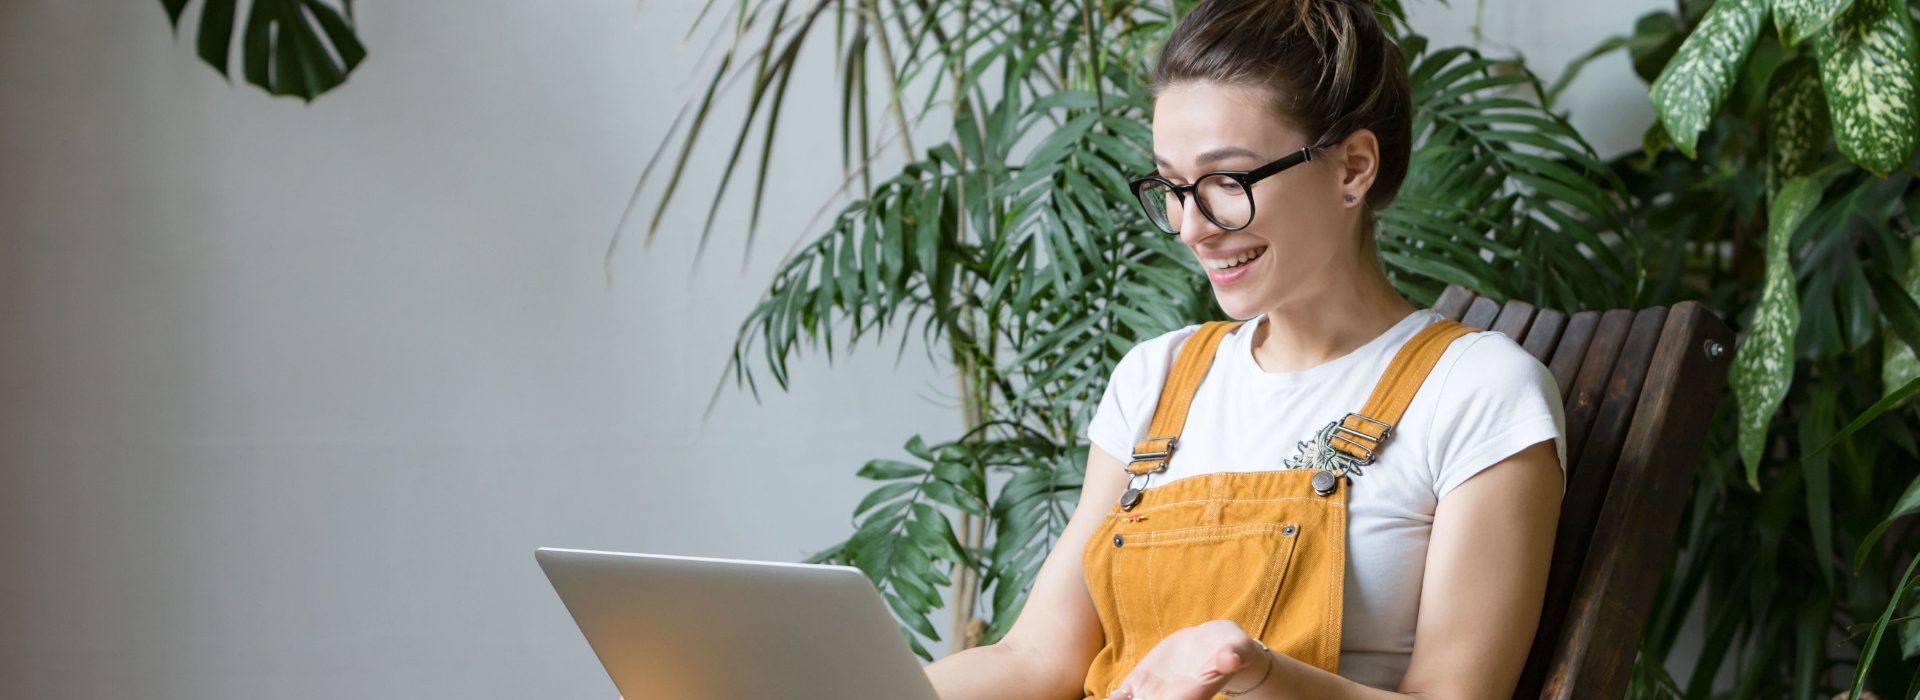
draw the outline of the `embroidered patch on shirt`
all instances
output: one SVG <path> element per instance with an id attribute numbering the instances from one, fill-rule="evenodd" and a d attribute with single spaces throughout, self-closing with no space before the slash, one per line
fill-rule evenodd
<path id="1" fill-rule="evenodd" d="M 1296 443 L 1297 453 L 1283 461 L 1283 465 L 1289 468 L 1329 470 L 1340 469 L 1353 476 L 1363 476 L 1362 463 L 1360 459 L 1337 449 L 1330 442 L 1339 426 L 1339 421 L 1332 421 L 1318 431 L 1314 438 Z"/>

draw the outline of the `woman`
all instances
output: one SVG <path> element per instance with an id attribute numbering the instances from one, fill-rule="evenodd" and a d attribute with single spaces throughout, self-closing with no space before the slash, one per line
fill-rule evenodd
<path id="1" fill-rule="evenodd" d="M 1225 313 L 1246 323 L 1193 325 L 1140 343 L 1120 361 L 1087 432 L 1091 447 L 1080 504 L 1040 571 L 1017 622 L 999 643 L 956 653 L 928 667 L 929 678 L 945 700 L 1099 697 L 1199 700 L 1221 694 L 1249 698 L 1500 698 L 1512 694 L 1536 628 L 1564 483 L 1561 401 L 1549 372 L 1506 335 L 1471 330 L 1407 303 L 1386 279 L 1375 244 L 1373 212 L 1391 202 L 1409 167 L 1411 103 L 1404 63 L 1367 4 L 1353 0 L 1206 0 L 1178 23 L 1155 68 L 1153 132 L 1156 172 L 1133 183 L 1146 218 L 1193 251 Z"/>

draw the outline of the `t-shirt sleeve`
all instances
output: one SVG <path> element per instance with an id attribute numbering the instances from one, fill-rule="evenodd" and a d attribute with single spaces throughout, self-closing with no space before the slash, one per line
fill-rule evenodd
<path id="1" fill-rule="evenodd" d="M 1450 491 L 1487 468 L 1540 441 L 1552 439 L 1563 477 L 1563 496 L 1566 489 L 1564 407 L 1555 381 L 1549 369 L 1505 334 L 1486 332 L 1465 341 L 1457 360 L 1448 365 L 1439 388 L 1439 401 L 1427 434 L 1429 463 L 1434 470 L 1435 496 L 1443 499 Z"/>
<path id="2" fill-rule="evenodd" d="M 1110 376 L 1101 400 L 1084 431 L 1088 441 L 1122 462 L 1128 459 L 1145 421 L 1152 417 L 1167 370 L 1178 347 L 1198 326 L 1192 325 L 1137 344 L 1125 354 Z"/>
<path id="3" fill-rule="evenodd" d="M 1085 434 L 1090 443 L 1123 462 L 1131 456 L 1134 440 L 1138 393 L 1145 378 L 1143 351 L 1147 344 L 1143 342 L 1131 349 L 1116 366 L 1107 383 L 1101 400 L 1088 423 Z"/>

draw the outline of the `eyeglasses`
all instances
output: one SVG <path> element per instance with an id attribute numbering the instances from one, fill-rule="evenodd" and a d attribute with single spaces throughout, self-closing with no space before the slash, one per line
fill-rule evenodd
<path id="1" fill-rule="evenodd" d="M 1250 171 L 1218 171 L 1204 174 L 1189 185 L 1178 185 L 1156 174 L 1131 180 L 1131 188 L 1149 219 L 1164 233 L 1177 236 L 1187 198 L 1191 194 L 1204 218 L 1225 230 L 1236 231 L 1249 225 L 1254 214 L 1254 203 L 1250 193 L 1251 186 L 1260 180 L 1312 159 L 1312 153 L 1323 147 L 1309 146 Z"/>

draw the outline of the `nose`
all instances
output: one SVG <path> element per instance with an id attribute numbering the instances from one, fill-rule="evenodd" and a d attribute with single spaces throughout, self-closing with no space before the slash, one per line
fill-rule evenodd
<path id="1" fill-rule="evenodd" d="M 1189 195 L 1181 210 L 1181 218 L 1178 223 L 1179 229 L 1179 237 L 1183 243 L 1189 246 L 1197 246 L 1199 242 L 1225 231 L 1203 214 L 1195 196 Z"/>

